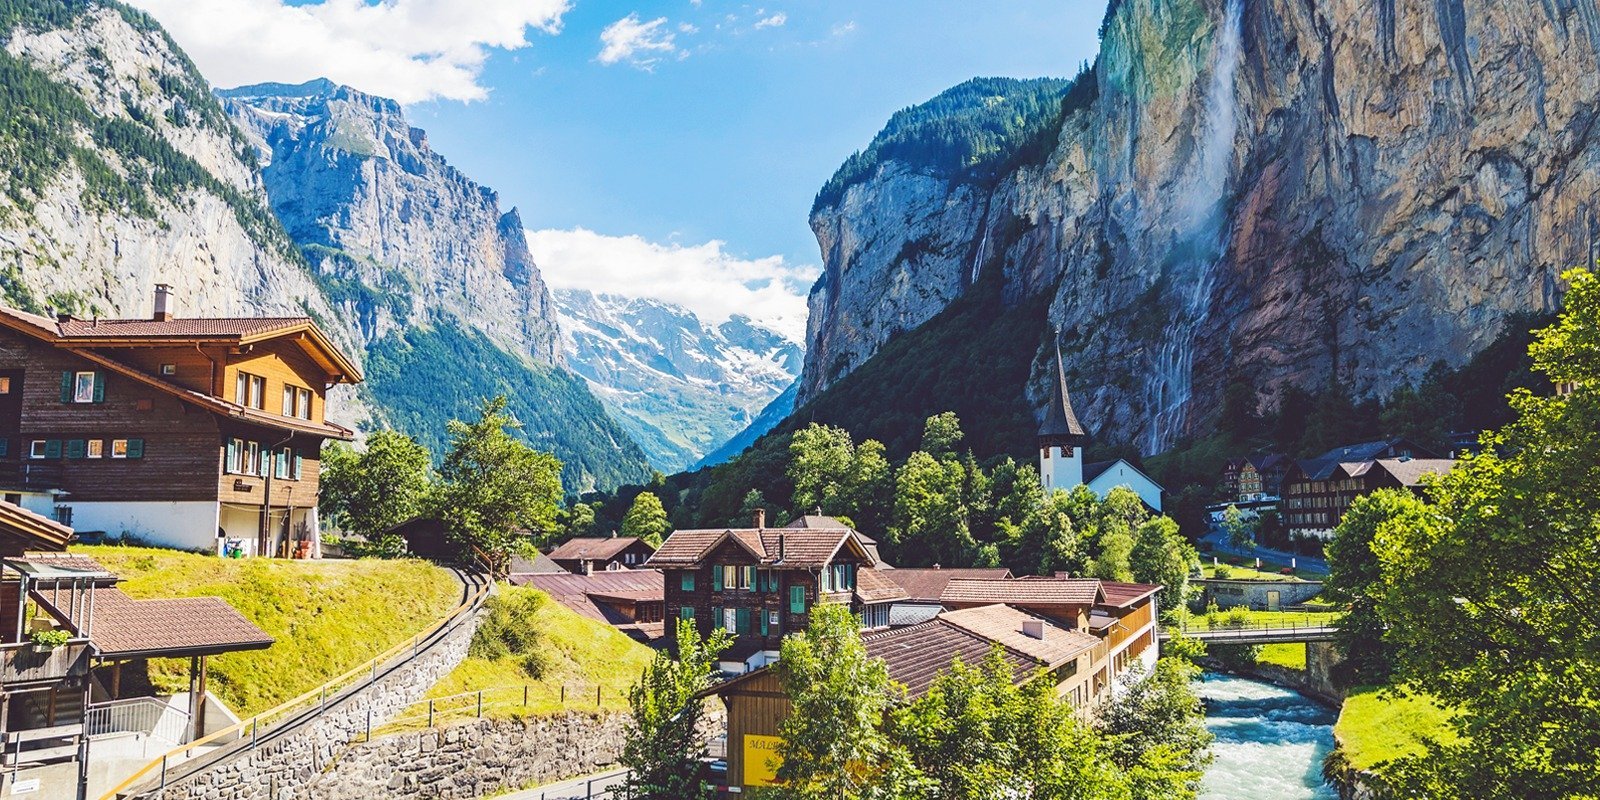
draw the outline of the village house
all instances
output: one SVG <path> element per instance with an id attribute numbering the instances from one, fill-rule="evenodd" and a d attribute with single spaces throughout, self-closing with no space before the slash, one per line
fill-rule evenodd
<path id="1" fill-rule="evenodd" d="M 1454 467 L 1454 459 L 1439 458 L 1433 453 L 1402 438 L 1336 448 L 1316 458 L 1297 462 L 1289 467 L 1283 480 L 1281 514 L 1292 540 L 1328 540 L 1345 512 L 1356 498 L 1383 488 L 1406 488 L 1420 492 L 1423 475 L 1448 472 Z"/>
<path id="2" fill-rule="evenodd" d="M 1057 351 L 1055 379 L 1051 382 L 1051 396 L 1037 434 L 1037 442 L 1040 454 L 1039 470 L 1043 487 L 1047 493 L 1056 490 L 1070 491 L 1083 484 L 1103 498 L 1114 488 L 1125 487 L 1136 493 L 1147 507 L 1158 513 L 1162 510 L 1164 488 L 1125 458 L 1084 464 L 1084 448 L 1090 440 L 1071 405 L 1062 359 Z"/>
<path id="3" fill-rule="evenodd" d="M 533 587 L 547 594 L 556 602 L 586 618 L 612 625 L 636 640 L 652 646 L 661 643 L 664 633 L 664 579 L 661 571 L 650 569 L 627 569 L 595 572 L 591 574 L 573 574 L 566 571 L 511 573 L 509 580 L 513 585 Z"/>
<path id="4" fill-rule="evenodd" d="M 784 635 L 805 629 L 811 609 L 821 602 L 847 605 L 872 627 L 887 626 L 890 606 L 905 593 L 872 569 L 877 563 L 861 537 L 848 527 L 812 527 L 804 518 L 782 528 L 766 528 L 764 511 L 756 511 L 753 528 L 735 529 L 681 530 L 673 532 L 645 565 L 664 573 L 666 633 L 670 644 L 675 636 L 674 620 L 692 620 L 703 637 L 720 627 L 736 635 L 733 645 L 720 656 L 723 671 L 738 674 L 776 661 Z"/>
<path id="5" fill-rule="evenodd" d="M 904 598 L 894 603 L 889 610 L 889 626 L 902 627 L 930 621 L 944 610 L 940 600 L 944 590 L 951 580 L 959 578 L 990 579 L 1004 579 L 1012 577 L 1009 568 L 943 568 L 936 565 L 930 568 L 898 568 L 883 571 L 882 576 L 905 591 Z"/>
<path id="6" fill-rule="evenodd" d="M 175 318 L 167 286 L 157 286 L 153 314 L 147 319 L 81 319 L 65 314 L 52 318 L 0 307 L 0 492 L 4 499 L 83 531 L 134 537 L 151 544 L 206 552 L 308 557 L 321 554 L 317 513 L 319 453 L 325 440 L 352 438 L 352 432 L 325 419 L 329 389 L 362 380 L 358 370 L 308 318 Z"/>
<path id="7" fill-rule="evenodd" d="M 571 539 L 559 545 L 548 554 L 549 558 L 564 570 L 574 574 L 588 574 L 599 571 L 610 571 L 641 568 L 655 551 L 647 542 L 635 537 L 621 537 L 613 535 L 609 537 L 580 537 Z"/>

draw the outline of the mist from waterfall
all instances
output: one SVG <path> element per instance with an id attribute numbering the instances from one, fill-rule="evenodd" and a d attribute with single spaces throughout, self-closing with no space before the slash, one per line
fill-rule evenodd
<path id="1" fill-rule="evenodd" d="M 1153 410 L 1146 451 L 1153 454 L 1169 447 L 1184 430 L 1192 391 L 1194 338 L 1207 315 L 1217 266 L 1225 249 L 1224 207 L 1228 179 L 1238 127 L 1235 81 L 1242 56 L 1243 0 L 1228 0 L 1222 26 L 1217 34 L 1210 79 L 1201 98 L 1202 118 L 1187 192 L 1177 199 L 1176 213 L 1177 233 L 1161 273 L 1168 286 L 1167 294 L 1179 303 L 1171 322 L 1164 328 L 1147 389 L 1147 407 Z"/>

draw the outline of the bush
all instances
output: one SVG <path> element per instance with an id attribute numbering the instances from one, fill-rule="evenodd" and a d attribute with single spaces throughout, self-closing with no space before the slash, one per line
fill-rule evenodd
<path id="1" fill-rule="evenodd" d="M 1227 566 L 1218 564 L 1214 570 L 1214 577 L 1217 579 L 1226 579 L 1230 578 L 1232 574 L 1232 570 Z"/>
<path id="2" fill-rule="evenodd" d="M 534 615 L 547 600 L 545 595 L 537 593 L 496 594 L 488 601 L 488 614 L 480 624 L 469 647 L 469 656 L 490 660 L 508 658 L 515 659 L 522 670 L 529 678 L 537 680 L 543 677 L 549 666 L 548 656 L 542 652 L 543 635 L 534 622 Z"/>
<path id="3" fill-rule="evenodd" d="M 1223 623 L 1231 627 L 1245 627 L 1250 621 L 1250 612 L 1248 608 L 1243 606 L 1238 606 L 1228 610 L 1223 617 Z"/>

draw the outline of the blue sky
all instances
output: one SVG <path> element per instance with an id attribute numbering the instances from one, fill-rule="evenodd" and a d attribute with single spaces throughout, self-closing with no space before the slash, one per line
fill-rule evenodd
<path id="1" fill-rule="evenodd" d="M 816 190 L 850 152 L 865 145 L 892 112 L 976 75 L 1069 76 L 1094 55 L 1103 4 L 1097 0 L 973 2 L 825 2 L 756 4 L 682 0 L 634 3 L 545 0 L 390 0 L 380 3 L 341 0 L 285 5 L 282 0 L 135 0 L 163 21 L 216 85 L 322 76 L 404 101 L 412 123 L 427 130 L 433 147 L 474 179 L 499 190 L 504 206 L 518 206 L 535 239 L 534 250 L 552 283 L 666 296 L 721 317 L 738 298 L 700 302 L 719 292 L 718 280 L 781 285 L 790 309 L 780 314 L 776 293 L 746 299 L 762 316 L 793 316 L 793 304 L 821 267 L 806 217 Z M 697 258 L 720 262 L 700 271 Z"/>

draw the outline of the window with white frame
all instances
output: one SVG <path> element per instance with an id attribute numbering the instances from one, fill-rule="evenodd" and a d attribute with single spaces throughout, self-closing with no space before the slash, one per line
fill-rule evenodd
<path id="1" fill-rule="evenodd" d="M 48 440 L 32 440 L 30 447 L 30 457 L 36 459 L 42 459 L 47 457 Z"/>
<path id="2" fill-rule="evenodd" d="M 235 402 L 244 406 L 260 410 L 264 410 L 265 381 L 264 377 L 240 371 L 236 377 L 236 387 Z"/>
<path id="3" fill-rule="evenodd" d="M 86 443 L 85 457 L 93 459 L 103 458 L 104 453 L 104 440 L 98 439 L 89 439 Z"/>
<path id="4" fill-rule="evenodd" d="M 73 393 L 73 403 L 94 403 L 94 394 L 96 379 L 96 373 L 92 371 L 79 371 L 74 374 Z"/>
<path id="5" fill-rule="evenodd" d="M 125 439 L 113 439 L 111 446 L 111 458 L 127 458 L 129 454 L 128 447 L 129 440 Z"/>

